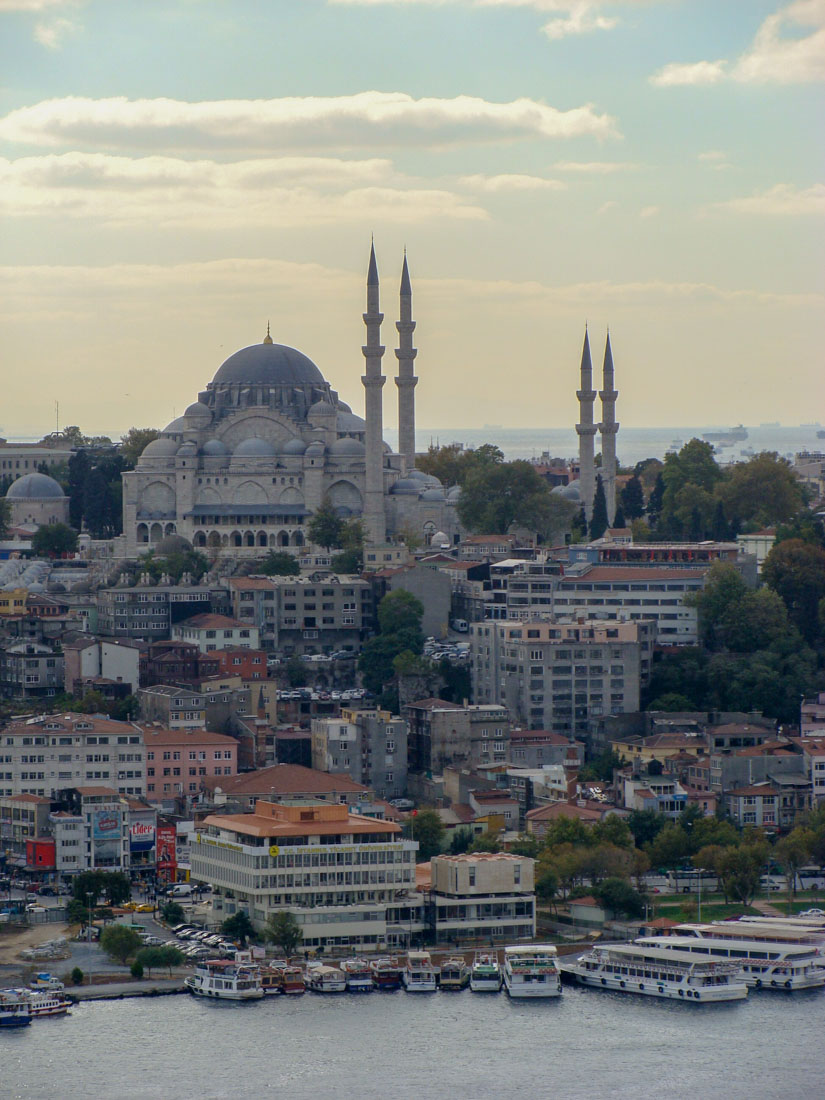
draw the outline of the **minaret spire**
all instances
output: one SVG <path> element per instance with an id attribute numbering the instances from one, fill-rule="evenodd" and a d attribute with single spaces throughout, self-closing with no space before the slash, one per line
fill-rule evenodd
<path id="1" fill-rule="evenodd" d="M 414 373 L 414 363 L 417 353 L 412 341 L 416 323 L 412 318 L 412 291 L 405 248 L 404 254 L 400 287 L 400 320 L 395 324 L 399 335 L 399 346 L 395 353 L 398 361 L 398 373 L 395 379 L 398 392 L 399 453 L 404 456 L 407 470 L 411 470 L 415 465 L 416 450 L 415 445 L 415 399 L 414 392 L 418 380 Z"/>
<path id="2" fill-rule="evenodd" d="M 380 313 L 379 280 L 373 241 L 371 245 L 367 279 L 367 309 L 363 316 L 367 332 L 366 344 L 361 348 L 365 359 L 365 374 L 361 377 L 365 392 L 366 450 L 365 495 L 363 515 L 368 540 L 374 544 L 383 544 L 386 540 L 386 521 L 384 507 L 384 479 L 382 391 L 385 381 L 381 367 L 382 359 L 385 349 L 380 343 L 380 329 L 384 314 Z"/>
<path id="3" fill-rule="evenodd" d="M 614 368 L 609 330 L 608 329 L 603 362 L 603 387 L 599 394 L 602 407 L 602 420 L 599 426 L 602 444 L 602 478 L 604 485 L 609 525 L 613 524 L 616 511 L 616 437 L 619 427 L 615 417 L 618 392 L 614 387 Z"/>
<path id="4" fill-rule="evenodd" d="M 588 330 L 586 325 L 581 359 L 580 376 L 580 388 L 577 392 L 580 409 L 580 417 L 576 429 L 579 439 L 580 495 L 586 518 L 589 523 L 592 515 L 595 486 L 594 437 L 597 429 L 594 423 L 594 404 L 597 392 L 593 389 L 592 366 Z"/>

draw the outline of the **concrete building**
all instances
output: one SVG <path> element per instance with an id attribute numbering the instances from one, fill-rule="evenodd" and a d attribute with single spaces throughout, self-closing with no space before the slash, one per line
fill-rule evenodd
<path id="1" fill-rule="evenodd" d="M 798 816 L 810 808 L 811 800 L 810 787 L 806 777 L 785 777 L 775 780 L 768 780 L 727 791 L 724 797 L 726 809 L 735 823 L 741 826 L 757 826 L 768 830 L 791 829 L 797 822 Z"/>
<path id="2" fill-rule="evenodd" d="M 377 796 L 387 799 L 396 798 L 406 794 L 407 775 L 408 728 L 406 720 L 379 709 L 358 710 L 344 708 L 339 719 L 316 718 L 312 722 L 312 768 L 332 774 L 346 773 L 356 782 L 370 788 Z"/>
<path id="3" fill-rule="evenodd" d="M 92 635 L 84 635 L 65 639 L 63 645 L 64 667 L 64 689 L 68 694 L 79 695 L 96 680 L 107 680 L 116 684 L 123 684 L 129 693 L 135 693 L 140 685 L 140 669 L 142 653 L 145 647 L 140 643 L 131 643 L 127 640 L 99 639 Z"/>
<path id="4" fill-rule="evenodd" d="M 145 757 L 141 732 L 130 723 L 119 722 L 100 715 L 71 714 L 43 715 L 37 718 L 12 721 L 0 731 L 0 795 L 31 794 L 51 798 L 57 790 L 92 784 L 116 788 L 119 794 L 139 797 L 145 794 Z"/>
<path id="5" fill-rule="evenodd" d="M 171 802 L 184 795 L 194 798 L 206 778 L 224 779 L 237 773 L 238 744 L 233 738 L 201 729 L 189 730 L 159 728 L 144 726 L 141 731 L 146 753 L 146 794 L 149 801 L 155 803 Z"/>
<path id="6" fill-rule="evenodd" d="M 259 799 L 281 802 L 325 801 L 348 806 L 354 810 L 362 807 L 372 816 L 378 813 L 372 808 L 373 796 L 369 789 L 342 774 L 331 774 L 295 764 L 280 763 L 269 767 L 227 778 L 205 778 L 201 783 L 202 801 L 222 809 L 236 805 L 239 812 L 251 812 Z"/>
<path id="7" fill-rule="evenodd" d="M 60 875 L 68 876 L 90 870 L 120 871 L 128 873 L 130 866 L 129 804 L 122 795 L 111 787 L 96 785 L 69 788 L 56 792 L 56 808 L 50 817 L 56 850 L 56 869 Z"/>
<path id="8" fill-rule="evenodd" d="M 207 816 L 191 842 L 192 879 L 213 884 L 213 920 L 218 922 L 243 909 L 260 930 L 272 913 L 289 910 L 302 927 L 304 948 L 348 946 L 369 950 L 406 944 L 406 930 L 388 918 L 388 911 L 402 893 L 414 891 L 416 842 L 404 839 L 399 825 L 353 813 L 344 805 L 318 802 L 288 805 L 258 800 L 252 814 Z"/>
<path id="9" fill-rule="evenodd" d="M 229 617 L 215 614 L 199 614 L 173 625 L 171 635 L 173 639 L 196 644 L 203 654 L 230 647 L 260 649 L 259 633 L 257 627 Z"/>
<path id="10" fill-rule="evenodd" d="M 593 719 L 607 713 L 633 712 L 639 709 L 640 688 L 649 675 L 656 625 L 650 621 L 603 623 L 595 621 L 535 621 L 471 623 L 470 634 L 474 701 L 480 704 L 503 704 L 515 720 L 537 728 L 548 727 L 573 739 L 586 739 Z"/>
<path id="11" fill-rule="evenodd" d="M 64 675 L 64 656 L 58 648 L 35 642 L 21 642 L 0 648 L 0 693 L 6 698 L 26 701 L 53 697 L 62 690 Z"/>
<path id="12" fill-rule="evenodd" d="M 30 794 L 0 795 L 0 854 L 4 855 L 7 868 L 23 868 L 26 864 L 26 845 L 28 841 L 48 833 L 49 816 L 51 805 L 51 798 Z"/>
<path id="13" fill-rule="evenodd" d="M 288 655 L 328 653 L 344 649 L 356 652 L 372 625 L 372 592 L 369 582 L 360 577 L 317 572 L 306 576 L 264 578 L 254 576 L 229 579 L 233 613 L 240 622 L 254 627 L 259 631 L 261 646 Z"/>
<path id="14" fill-rule="evenodd" d="M 416 563 L 395 568 L 386 568 L 374 571 L 369 575 L 373 593 L 373 606 L 376 612 L 382 598 L 386 595 L 396 591 L 407 591 L 420 601 L 424 609 L 421 624 L 424 635 L 439 638 L 446 636 L 450 622 L 452 598 L 452 585 L 449 577 L 440 571 Z"/>
<path id="15" fill-rule="evenodd" d="M 197 645 L 192 643 L 168 640 L 150 642 L 143 652 L 140 675 L 140 682 L 142 686 L 148 687 L 159 684 L 188 684 L 194 687 L 200 680 L 219 674 L 219 658 L 212 653 L 203 654 Z"/>
<path id="16" fill-rule="evenodd" d="M 556 764 L 579 767 L 584 763 L 585 747 L 583 743 L 578 741 L 571 742 L 567 736 L 545 730 L 534 730 L 512 729 L 510 735 L 510 743 L 509 760 L 519 768 L 534 769 Z"/>
<path id="17" fill-rule="evenodd" d="M 509 942 L 534 938 L 536 933 L 535 910 L 534 859 L 503 853 L 470 853 L 456 856 L 439 855 L 430 862 L 431 884 L 426 903 L 433 909 L 429 921 L 439 941 L 462 942 L 475 941 L 488 945 L 490 941 Z"/>
<path id="18" fill-rule="evenodd" d="M 505 762 L 508 758 L 510 731 L 510 722 L 506 707 L 496 704 L 459 705 L 431 697 L 404 706 L 404 716 L 409 724 L 408 764 L 410 772 L 420 773 L 441 774 L 447 766 L 474 768 L 494 762 Z"/>
<path id="19" fill-rule="evenodd" d="M 825 802 L 825 738 L 808 738 L 803 741 L 801 746 L 806 772 L 810 780 L 813 806 L 817 808 Z"/>
<path id="20" fill-rule="evenodd" d="M 100 588 L 97 595 L 98 629 L 100 633 L 111 637 L 143 639 L 147 641 L 168 639 L 174 625 L 197 614 L 210 612 L 213 608 L 218 590 L 209 586 L 186 584 L 153 584 L 146 574 L 143 583 L 133 586 L 122 582 L 111 588 Z"/>
<path id="21" fill-rule="evenodd" d="M 802 778 L 806 773 L 805 759 L 800 744 L 783 741 L 765 741 L 747 748 L 720 749 L 710 749 L 710 786 L 712 791 L 720 794 L 768 780 L 778 782 L 782 776 Z"/>
<path id="22" fill-rule="evenodd" d="M 137 693 L 140 720 L 145 723 L 157 723 L 164 728 L 178 730 L 195 729 L 206 729 L 206 699 L 200 691 L 171 685 L 156 685 L 149 688 L 141 688 Z"/>

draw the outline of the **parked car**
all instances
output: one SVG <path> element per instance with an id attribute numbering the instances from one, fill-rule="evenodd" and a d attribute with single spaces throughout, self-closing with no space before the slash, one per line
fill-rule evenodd
<path id="1" fill-rule="evenodd" d="M 41 896 L 57 896 L 57 891 L 53 886 L 47 885 L 42 885 L 36 892 Z"/>

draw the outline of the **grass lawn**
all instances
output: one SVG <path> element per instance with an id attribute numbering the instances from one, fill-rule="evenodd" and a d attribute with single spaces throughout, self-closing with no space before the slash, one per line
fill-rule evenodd
<path id="1" fill-rule="evenodd" d="M 725 904 L 722 895 L 716 895 L 706 899 L 702 898 L 701 913 L 702 921 L 719 920 L 729 917 L 744 915 L 755 915 L 759 912 L 751 906 L 745 906 L 740 902 Z M 655 905 L 655 915 L 679 921 L 698 921 L 698 909 L 695 896 L 690 894 L 689 898 L 676 899 L 671 903 L 658 901 Z"/>

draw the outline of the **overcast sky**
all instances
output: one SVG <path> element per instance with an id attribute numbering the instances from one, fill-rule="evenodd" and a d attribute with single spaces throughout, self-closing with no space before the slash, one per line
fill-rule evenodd
<path id="1" fill-rule="evenodd" d="M 569 425 L 576 420 L 575 388 L 585 320 L 599 365 L 606 327 L 610 325 L 623 425 L 825 421 L 823 292 L 825 0 L 186 0 L 0 0 L 0 317 L 3 365 L 0 429 L 9 438 L 52 429 L 58 400 L 61 420 L 94 432 L 163 425 L 192 401 L 231 352 L 262 339 L 270 321 L 274 340 L 301 348 L 357 412 L 362 409 L 364 283 L 370 236 L 374 232 L 381 279 L 386 371 L 394 374 L 398 283 L 405 244 L 413 282 L 418 360 L 417 417 L 421 428 Z M 396 424 L 395 385 L 385 387 L 385 423 Z"/>

